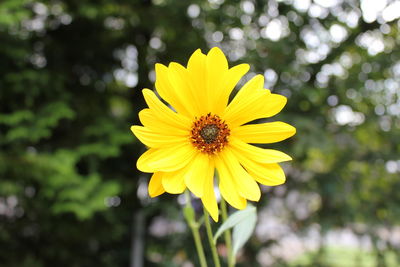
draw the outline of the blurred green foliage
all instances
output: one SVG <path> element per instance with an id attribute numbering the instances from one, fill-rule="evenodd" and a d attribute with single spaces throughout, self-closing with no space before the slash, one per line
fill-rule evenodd
<path id="1" fill-rule="evenodd" d="M 293 139 L 272 146 L 293 156 L 294 161 L 285 165 L 289 181 L 283 186 L 267 189 L 257 210 L 272 210 L 286 230 L 275 238 L 262 238 L 255 236 L 243 252 L 238 262 L 244 266 L 265 265 L 260 258 L 264 248 L 272 249 L 288 234 L 306 235 L 309 229 L 316 226 L 322 234 L 341 228 L 349 229 L 360 237 L 368 237 L 372 248 L 371 255 L 377 266 L 385 266 L 385 254 L 399 249 L 400 245 L 391 233 L 399 233 L 400 209 L 400 157 L 400 122 L 399 118 L 400 48 L 399 22 L 378 10 L 378 18 L 366 17 L 366 9 L 357 1 L 335 1 L 331 4 L 315 1 L 301 6 L 299 1 L 246 1 L 100 0 L 67 0 L 63 1 L 1 0 L 0 6 L 0 262 L 5 266 L 93 266 L 127 266 L 132 256 L 131 242 L 141 235 L 145 266 L 159 265 L 172 266 L 180 265 L 188 259 L 195 260 L 191 237 L 178 226 L 182 218 L 175 196 L 161 196 L 156 201 L 146 198 L 145 186 L 148 177 L 135 169 L 135 160 L 145 150 L 130 133 L 129 126 L 138 122 L 137 112 L 144 107 L 140 88 L 154 88 L 154 63 L 176 61 L 185 65 L 190 54 L 199 47 L 206 53 L 209 47 L 219 45 L 229 56 L 231 65 L 247 62 L 253 67 L 246 79 L 257 73 L 265 73 L 268 87 L 275 92 L 288 96 L 288 106 L 274 120 L 281 120 L 296 126 L 298 133 Z M 313 255 L 298 265 L 321 266 L 330 265 Z M 271 254 L 273 264 L 285 266 L 287 262 L 279 256 Z M 144 226 L 145 231 L 136 236 L 134 231 Z M 400 259 L 392 257 L 390 261 L 399 263 Z"/>
<path id="2" fill-rule="evenodd" d="M 372 267 L 377 266 L 376 263 L 375 255 L 372 253 L 364 251 L 359 251 L 352 248 L 342 248 L 328 247 L 323 262 L 318 263 L 321 264 L 335 267 L 350 266 L 357 266 Z M 315 258 L 319 256 L 314 253 L 306 253 L 301 257 L 294 262 L 293 261 L 291 266 L 295 266 L 310 265 L 315 264 Z M 385 266 L 392 267 L 398 266 L 398 261 L 396 258 L 395 252 L 385 252 L 383 256 Z"/>

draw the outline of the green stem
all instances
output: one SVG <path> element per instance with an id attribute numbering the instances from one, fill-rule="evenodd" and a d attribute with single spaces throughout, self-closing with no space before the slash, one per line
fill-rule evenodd
<path id="1" fill-rule="evenodd" d="M 216 246 L 213 240 L 213 236 L 210 222 L 209 217 L 209 215 L 206 209 L 203 206 L 205 224 L 208 238 L 209 243 L 212 253 L 214 264 L 215 267 L 221 267 L 218 255 Z"/>
<path id="2" fill-rule="evenodd" d="M 235 265 L 235 259 L 232 250 L 232 246 L 231 235 L 230 230 L 226 230 L 224 233 L 224 235 L 227 251 L 228 263 L 228 267 L 234 267 Z M 227 219 L 227 208 L 225 200 L 221 197 L 221 210 L 223 222 L 225 222 Z"/>
<path id="3" fill-rule="evenodd" d="M 186 198 L 186 205 L 184 211 L 185 218 L 192 232 L 193 237 L 195 242 L 195 245 L 199 259 L 201 267 L 207 267 L 206 257 L 205 256 L 203 247 L 201 241 L 199 230 L 199 225 L 195 220 L 195 213 L 191 203 L 190 193 L 187 191 L 185 192 Z"/>

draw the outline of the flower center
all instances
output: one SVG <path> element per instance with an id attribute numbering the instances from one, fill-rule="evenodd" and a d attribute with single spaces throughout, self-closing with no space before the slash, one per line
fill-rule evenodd
<path id="1" fill-rule="evenodd" d="M 219 128 L 214 124 L 210 124 L 203 127 L 200 132 L 200 135 L 207 144 L 209 144 L 213 142 L 217 139 L 219 132 Z"/>
<path id="2" fill-rule="evenodd" d="M 204 153 L 210 154 L 214 154 L 222 150 L 222 149 L 228 142 L 228 136 L 230 135 L 230 131 L 226 123 L 220 119 L 220 117 L 216 115 L 213 115 L 209 114 L 202 116 L 193 123 L 191 133 L 191 141 L 194 147 L 195 147 Z"/>

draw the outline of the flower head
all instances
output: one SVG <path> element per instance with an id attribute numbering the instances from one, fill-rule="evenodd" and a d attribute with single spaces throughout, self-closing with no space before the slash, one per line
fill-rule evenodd
<path id="1" fill-rule="evenodd" d="M 203 204 L 214 220 L 218 221 L 218 208 L 214 190 L 214 171 L 218 172 L 218 186 L 222 197 L 232 206 L 238 209 L 246 208 L 247 200 L 258 201 L 261 195 L 258 183 L 270 186 L 278 185 L 285 182 L 285 175 L 278 163 L 291 160 L 290 156 L 276 150 L 260 148 L 250 144 L 271 143 L 283 140 L 295 134 L 295 128 L 283 122 L 274 122 L 255 124 L 246 124 L 254 120 L 274 116 L 285 106 L 287 100 L 284 96 L 273 94 L 264 87 L 264 76 L 257 75 L 247 82 L 239 91 L 229 104 L 229 97 L 237 83 L 249 69 L 249 65 L 242 64 L 229 68 L 226 57 L 219 48 L 213 47 L 206 56 L 200 50 L 196 50 L 190 58 L 186 68 L 174 61 L 167 66 L 156 64 L 156 89 L 159 95 L 171 107 L 166 106 L 150 89 L 144 89 L 143 94 L 148 107 L 139 112 L 139 118 L 143 126 L 132 126 L 131 129 L 137 138 L 149 148 L 137 161 L 137 168 L 144 172 L 153 173 L 148 188 L 150 197 L 155 197 L 166 192 L 173 194 L 180 194 L 187 188 L 202 200 Z"/>

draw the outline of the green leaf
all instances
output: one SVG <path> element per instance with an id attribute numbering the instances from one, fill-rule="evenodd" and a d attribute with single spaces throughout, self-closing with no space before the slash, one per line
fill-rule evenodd
<path id="1" fill-rule="evenodd" d="M 256 208 L 252 207 L 247 215 L 244 219 L 234 226 L 233 231 L 233 254 L 236 255 L 237 253 L 244 245 L 249 239 L 251 236 L 254 230 L 256 225 L 257 217 Z"/>
<path id="2" fill-rule="evenodd" d="M 247 221 L 247 218 L 253 216 L 253 213 L 256 217 L 256 209 L 254 206 L 248 205 L 246 209 L 238 211 L 229 216 L 227 220 L 221 225 L 214 236 L 214 242 L 215 244 L 217 240 L 220 235 L 227 230 L 228 230 L 234 227 L 244 221 L 248 222 Z"/>

